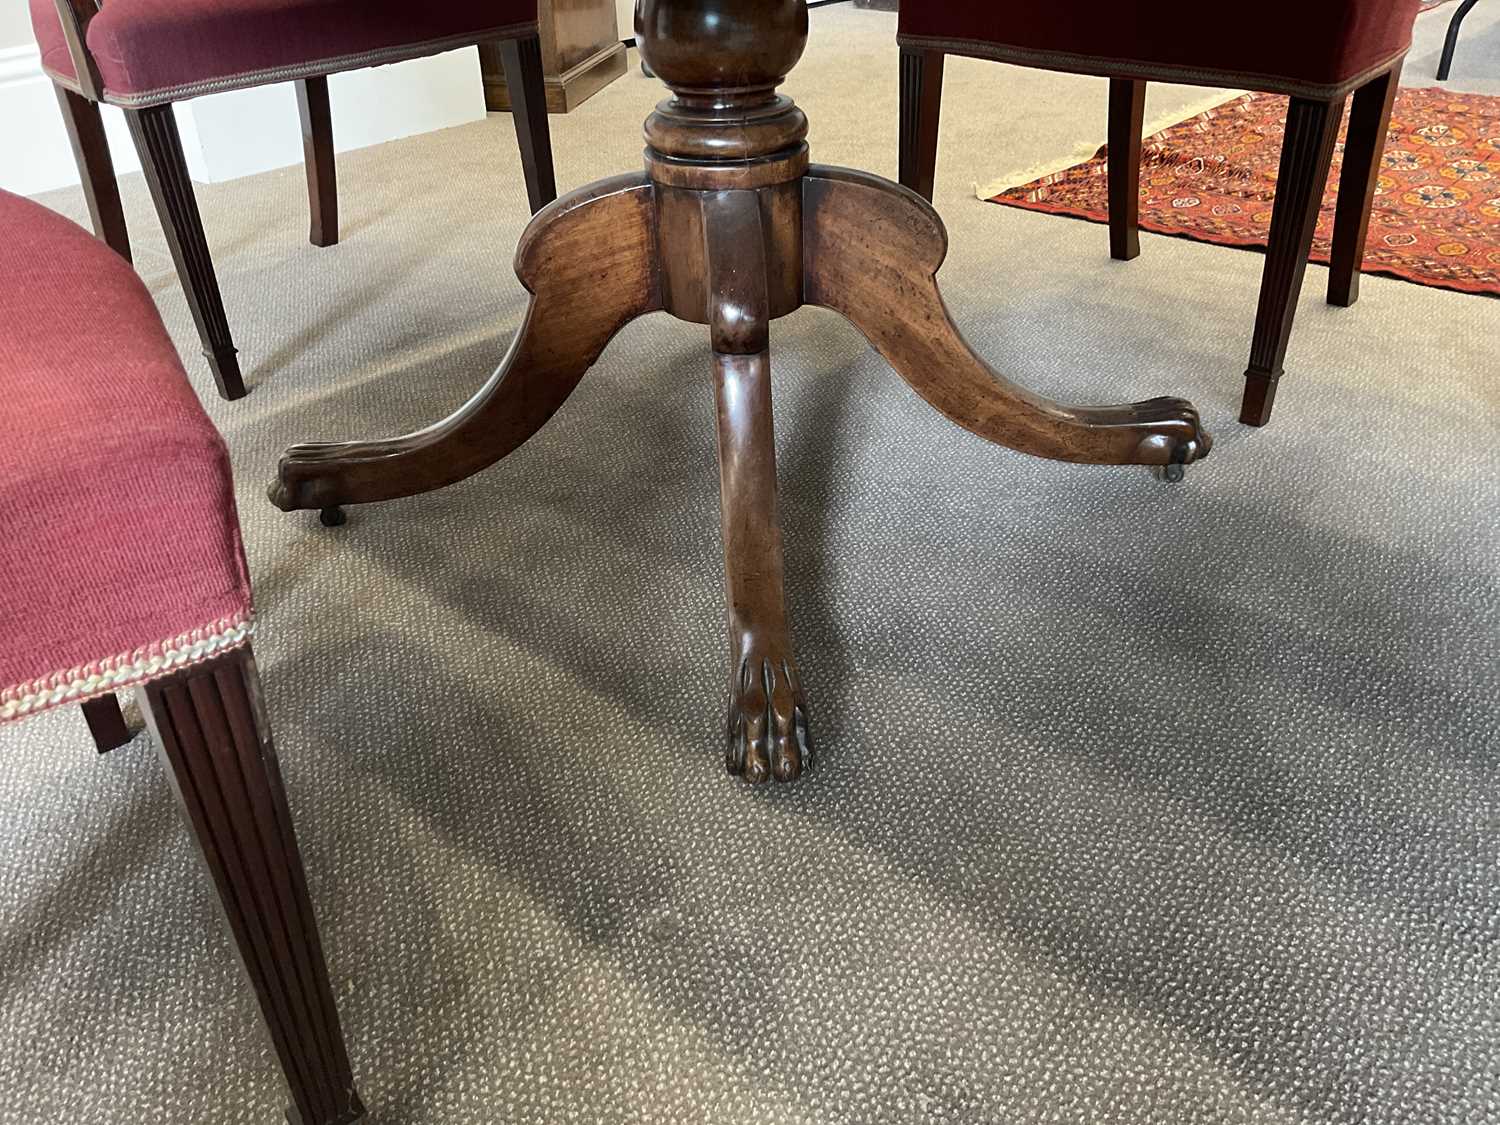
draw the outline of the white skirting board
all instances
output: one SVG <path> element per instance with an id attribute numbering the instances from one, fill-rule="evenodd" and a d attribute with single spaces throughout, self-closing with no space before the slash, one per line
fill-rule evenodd
<path id="1" fill-rule="evenodd" d="M 468 48 L 432 57 L 336 75 L 329 79 L 335 144 L 340 152 L 483 119 L 485 107 L 476 49 Z M 200 182 L 217 182 L 302 162 L 301 136 L 293 85 L 283 84 L 214 95 L 179 104 L 176 110 L 191 175 Z M 0 49 L 0 189 L 27 195 L 78 183 L 78 177 L 51 82 L 42 72 L 35 46 Z M 117 172 L 137 171 L 139 165 L 121 112 L 105 107 L 106 127 Z"/>

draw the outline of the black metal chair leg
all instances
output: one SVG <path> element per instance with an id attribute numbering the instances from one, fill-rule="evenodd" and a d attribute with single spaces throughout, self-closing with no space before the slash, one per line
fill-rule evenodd
<path id="1" fill-rule="evenodd" d="M 1476 4 L 1478 0 L 1463 0 L 1449 24 L 1436 77 L 1438 81 L 1448 80 L 1462 22 L 1469 12 Z"/>

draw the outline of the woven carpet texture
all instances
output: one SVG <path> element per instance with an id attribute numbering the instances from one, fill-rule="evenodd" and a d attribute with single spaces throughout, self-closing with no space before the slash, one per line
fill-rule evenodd
<path id="1" fill-rule="evenodd" d="M 1500 97 L 1433 88 L 1401 90 L 1395 104 L 1372 207 L 1363 270 L 1454 290 L 1500 296 Z M 1141 228 L 1220 244 L 1264 248 L 1268 242 L 1288 103 L 1285 97 L 1248 93 L 1147 138 L 1142 151 Z M 1108 146 L 1085 162 L 1000 193 L 991 202 L 1108 222 Z M 1329 262 L 1344 145 L 1337 145 L 1309 258 L 1325 265 Z"/>
<path id="2" fill-rule="evenodd" d="M 293 440 L 386 435 L 439 419 L 481 384 L 518 328 L 526 302 L 509 262 L 528 215 L 508 117 L 342 156 L 343 242 L 309 247 L 300 168 L 201 189 L 200 200 L 252 394 L 234 405 L 217 400 L 140 176 L 124 187 L 138 263 L 232 452 L 260 616 L 257 652 L 360 1089 L 377 1125 L 539 1122 L 1488 1125 L 1500 1120 L 1500 371 L 1495 301 L 1370 277 L 1352 310 L 1323 304 L 1324 269 L 1311 267 L 1273 425 L 1255 432 L 1235 422 L 1263 258 L 1146 234 L 1139 261 L 1112 263 L 1100 228 L 975 201 L 974 181 L 1104 140 L 1105 83 L 958 59 L 949 64 L 937 203 L 953 243 L 941 277 L 954 315 L 993 364 L 1046 394 L 1097 403 L 1179 393 L 1197 401 L 1218 440 L 1212 457 L 1172 487 L 1139 470 L 1059 466 L 989 447 L 931 412 L 846 323 L 811 309 L 776 324 L 773 355 L 790 605 L 821 756 L 798 786 L 752 792 L 724 776 L 719 738 L 727 664 L 707 333 L 658 314 L 626 329 L 548 428 L 499 467 L 437 495 L 354 511 L 340 530 L 270 509 L 263 488 Z M 282 1120 L 280 1079 L 191 845 L 145 737 L 101 760 L 71 710 L 0 730 L 0 1124 L 271 1125 Z M 810 49 L 786 87 L 810 113 L 814 159 L 895 174 L 898 88 L 894 17 L 838 5 L 814 12 Z M 640 124 L 662 90 L 635 70 L 553 127 L 562 188 L 640 165 Z M 1452 85 L 1493 92 L 1500 69 L 1500 10 L 1481 4 L 1469 18 Z M 1423 15 L 1407 81 L 1430 85 L 1445 13 Z M 1201 98 L 1202 90 L 1154 89 L 1148 117 Z M 74 190 L 45 201 L 83 219 Z"/>

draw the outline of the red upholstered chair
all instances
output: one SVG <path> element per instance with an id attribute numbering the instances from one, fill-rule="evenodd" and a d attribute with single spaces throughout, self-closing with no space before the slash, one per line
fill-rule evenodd
<path id="1" fill-rule="evenodd" d="M 129 244 L 98 102 L 123 108 L 220 394 L 231 399 L 244 396 L 245 390 L 171 105 L 201 95 L 288 81 L 296 81 L 311 206 L 311 242 L 322 247 L 338 241 L 335 159 L 326 75 L 406 60 L 479 43 L 498 43 L 510 89 L 530 203 L 534 212 L 556 197 L 534 0 L 109 0 L 30 0 L 31 16 L 44 67 L 56 85 L 96 233 L 128 259 Z"/>
<path id="2" fill-rule="evenodd" d="M 933 187 L 944 57 L 953 54 L 1110 78 L 1109 125 L 1110 226 L 1112 256 L 1122 260 L 1136 257 L 1143 104 L 1146 80 L 1252 89 L 1291 98 L 1241 421 L 1262 426 L 1270 417 L 1345 102 L 1353 94 L 1336 218 L 1328 301 L 1346 307 L 1356 300 L 1366 234 L 1391 108 L 1420 0 L 1264 0 L 1233 22 L 1209 9 L 1172 10 L 1141 0 L 1071 0 L 1050 4 L 925 0 L 901 5 L 901 181 L 930 199 Z"/>
<path id="3" fill-rule="evenodd" d="M 214 883 L 291 1090 L 295 1125 L 335 1125 L 361 1116 L 276 759 L 251 649 L 252 607 L 226 448 L 194 394 L 148 293 L 126 262 L 71 222 L 29 201 L 0 192 L 0 315 L 7 341 L 0 353 L 0 392 L 12 425 L 0 452 L 0 723 L 81 703 L 102 750 L 129 739 L 113 692 L 134 688 Z"/>

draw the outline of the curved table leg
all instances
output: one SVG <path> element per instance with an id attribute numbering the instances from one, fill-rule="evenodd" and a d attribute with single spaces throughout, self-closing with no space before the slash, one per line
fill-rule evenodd
<path id="1" fill-rule="evenodd" d="M 815 166 L 804 181 L 805 301 L 839 312 L 852 322 L 925 401 L 963 428 L 989 440 L 1030 455 L 1077 463 L 1181 466 L 1208 455 L 1212 443 L 1193 406 L 1183 399 L 1165 398 L 1109 407 L 1069 407 L 1032 393 L 999 375 L 970 348 L 950 318 L 934 277 L 947 251 L 946 233 L 936 213 L 915 194 L 863 172 Z"/>
<path id="2" fill-rule="evenodd" d="M 777 509 L 777 486 L 770 375 L 767 240 L 759 197 L 755 191 L 735 190 L 701 196 L 709 319 L 714 358 L 722 513 L 731 660 L 727 728 L 727 769 L 751 783 L 798 778 L 811 757 L 806 704 L 793 651 L 784 592 L 783 542 Z"/>
<path id="3" fill-rule="evenodd" d="M 533 295 L 525 320 L 502 364 L 472 399 L 448 418 L 422 430 L 394 439 L 292 446 L 283 456 L 269 497 L 280 510 L 331 509 L 347 503 L 366 503 L 420 494 L 458 482 L 494 464 L 528 440 L 558 410 L 612 337 L 631 320 L 660 308 L 653 187 L 639 174 L 599 181 L 554 203 L 535 218 L 521 239 L 516 261 L 517 276 Z"/>

